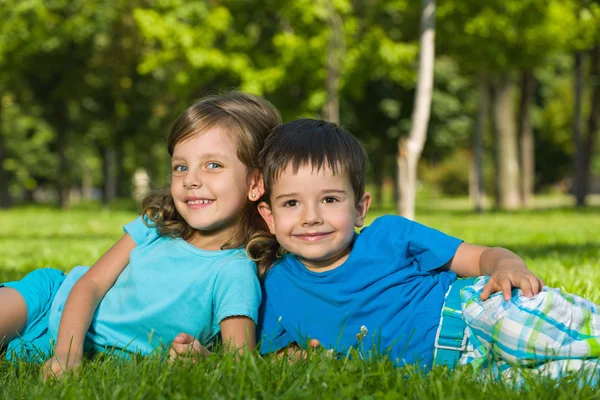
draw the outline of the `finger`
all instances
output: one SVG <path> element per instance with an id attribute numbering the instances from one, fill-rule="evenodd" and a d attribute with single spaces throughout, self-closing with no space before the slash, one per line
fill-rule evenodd
<path id="1" fill-rule="evenodd" d="M 174 342 L 184 344 L 191 344 L 195 341 L 195 337 L 184 332 L 182 332 L 177 335 L 173 341 Z"/>
<path id="2" fill-rule="evenodd" d="M 309 346 L 312 348 L 318 348 L 321 344 L 319 340 L 317 339 L 311 339 L 309 342 Z"/>
<path id="3" fill-rule="evenodd" d="M 489 298 L 491 294 L 495 292 L 496 290 L 496 285 L 495 283 L 491 278 L 485 285 L 481 292 L 480 297 L 481 300 L 485 300 Z"/>
<path id="4" fill-rule="evenodd" d="M 534 296 L 532 285 L 528 277 L 522 277 L 519 283 L 519 286 L 523 293 L 525 297 L 530 298 Z"/>
<path id="5" fill-rule="evenodd" d="M 181 355 L 185 354 L 190 351 L 191 347 L 191 345 L 187 344 L 183 344 L 173 343 L 171 347 L 172 350 L 179 355 Z"/>
<path id="6" fill-rule="evenodd" d="M 197 354 L 202 357 L 203 357 L 207 356 L 211 354 L 209 350 L 205 347 L 201 345 L 201 344 L 198 340 L 194 340 L 193 344 L 191 346 L 192 350 Z"/>
<path id="7" fill-rule="evenodd" d="M 529 280 L 532 288 L 532 292 L 534 296 L 538 294 L 541 290 L 542 286 L 540 284 L 540 280 L 536 277 L 530 277 L 530 279 Z"/>
<path id="8" fill-rule="evenodd" d="M 504 279 L 499 283 L 502 293 L 503 293 L 503 297 L 505 301 L 510 301 L 512 294 L 511 292 L 512 286 L 510 279 Z"/>

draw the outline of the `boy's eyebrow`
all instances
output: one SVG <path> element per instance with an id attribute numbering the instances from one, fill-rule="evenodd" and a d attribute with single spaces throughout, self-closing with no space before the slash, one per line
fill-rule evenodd
<path id="1" fill-rule="evenodd" d="M 346 194 L 347 190 L 337 189 L 327 189 L 322 191 L 322 195 L 323 194 L 333 193 Z M 298 197 L 300 193 L 293 192 L 295 193 L 286 193 L 276 196 L 275 200 L 277 200 L 281 198 L 290 197 Z"/>

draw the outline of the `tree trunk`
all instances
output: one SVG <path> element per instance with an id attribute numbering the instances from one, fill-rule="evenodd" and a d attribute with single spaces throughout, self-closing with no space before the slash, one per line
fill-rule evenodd
<path id="1" fill-rule="evenodd" d="M 596 43 L 595 47 L 590 52 L 591 58 L 590 69 L 592 92 L 590 103 L 590 113 L 588 121 L 588 130 L 584 148 L 584 172 L 582 178 L 583 198 L 581 203 L 586 204 L 586 197 L 589 192 L 589 186 L 591 178 L 591 164 L 594 154 L 598 130 L 598 125 L 600 114 L 600 43 Z"/>
<path id="2" fill-rule="evenodd" d="M 67 132 L 67 113 L 66 104 L 59 104 L 55 114 L 56 122 L 55 126 L 56 132 L 56 148 L 58 159 L 57 190 L 58 194 L 58 206 L 62 209 L 69 207 L 69 188 L 70 190 L 69 169 L 66 152 Z"/>
<path id="3" fill-rule="evenodd" d="M 339 99 L 339 89 L 344 57 L 345 57 L 345 43 L 343 23 L 339 14 L 335 9 L 333 1 L 328 1 L 328 17 L 329 35 L 327 61 L 326 60 L 327 69 L 326 86 L 327 98 L 324 110 L 325 120 L 340 124 Z"/>
<path id="4" fill-rule="evenodd" d="M 534 73 L 530 70 L 523 70 L 521 74 L 521 90 L 519 120 L 519 126 L 521 150 L 521 190 L 522 202 L 525 207 L 530 207 L 533 199 L 535 180 L 535 147 L 534 134 L 531 119 L 531 106 L 533 102 L 536 83 Z"/>
<path id="5" fill-rule="evenodd" d="M 84 166 L 82 173 L 81 190 L 81 196 L 83 200 L 88 201 L 92 200 L 93 194 L 93 176 L 91 168 Z"/>
<path id="6" fill-rule="evenodd" d="M 483 172 L 483 156 L 484 152 L 483 143 L 483 139 L 488 121 L 489 99 L 489 85 L 486 78 L 480 77 L 478 80 L 478 90 L 479 94 L 478 111 L 474 136 L 473 141 L 472 162 L 470 178 L 470 195 L 476 211 L 478 213 L 482 212 L 484 207 L 484 198 L 485 194 Z"/>
<path id="7" fill-rule="evenodd" d="M 583 52 L 577 51 L 574 58 L 574 100 L 573 123 L 573 138 L 575 151 L 574 160 L 573 191 L 576 201 L 576 206 L 581 207 L 585 205 L 585 190 L 584 186 L 585 166 L 585 153 L 583 140 L 582 127 L 583 69 Z"/>
<path id="8" fill-rule="evenodd" d="M 513 84 L 509 76 L 504 76 L 496 81 L 494 89 L 494 103 L 493 108 L 496 145 L 497 188 L 496 199 L 496 206 L 501 209 L 517 209 L 521 206 L 519 184 L 519 167 L 517 143 L 516 129 L 514 116 L 513 93 Z"/>
<path id="9" fill-rule="evenodd" d="M 7 151 L 5 143 L 4 131 L 3 126 L 3 114 L 2 99 L 0 95 L 0 208 L 6 209 L 11 207 L 11 200 L 9 190 L 9 177 L 7 172 L 4 167 L 4 161 L 6 157 Z"/>
<path id="10" fill-rule="evenodd" d="M 375 207 L 382 208 L 384 204 L 383 200 L 384 176 L 384 162 L 385 158 L 382 156 L 372 158 L 372 163 L 374 171 L 374 175 L 375 191 L 373 202 Z M 378 154 L 385 154 L 382 148 L 384 144 L 379 144 L 378 147 L 379 149 Z"/>
<path id="11" fill-rule="evenodd" d="M 417 176 L 417 165 L 425 143 L 430 115 L 433 87 L 434 60 L 435 54 L 435 18 L 436 4 L 435 0 L 421 0 L 420 45 L 418 80 L 415 95 L 414 107 L 411 119 L 411 129 L 408 137 L 401 137 L 398 141 L 398 153 L 397 157 L 399 196 L 396 210 L 403 216 L 410 219 L 414 219 Z"/>
<path id="12" fill-rule="evenodd" d="M 117 184 L 115 170 L 116 158 L 116 154 L 114 148 L 110 147 L 106 147 L 102 149 L 103 165 L 104 188 L 103 189 L 103 203 L 107 204 L 115 199 L 117 190 Z"/>

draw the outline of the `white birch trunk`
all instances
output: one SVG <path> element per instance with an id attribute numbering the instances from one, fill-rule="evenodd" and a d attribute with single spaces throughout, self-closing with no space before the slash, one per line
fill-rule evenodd
<path id="1" fill-rule="evenodd" d="M 415 203 L 417 179 L 417 167 L 426 139 L 432 98 L 435 51 L 435 18 L 436 4 L 435 0 L 421 0 L 420 43 L 420 48 L 418 78 L 410 133 L 407 137 L 401 137 L 398 142 L 398 152 L 397 159 L 399 192 L 397 210 L 400 215 L 415 220 Z"/>

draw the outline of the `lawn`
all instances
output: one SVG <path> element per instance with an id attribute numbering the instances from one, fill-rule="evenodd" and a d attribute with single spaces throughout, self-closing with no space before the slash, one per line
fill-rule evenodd
<path id="1" fill-rule="evenodd" d="M 525 385 L 518 388 L 486 379 L 479 381 L 466 369 L 458 370 L 449 377 L 444 369 L 438 368 L 426 375 L 409 368 L 394 368 L 388 361 L 370 362 L 329 359 L 325 354 L 319 352 L 310 360 L 291 364 L 266 358 L 246 357 L 237 363 L 228 355 L 216 354 L 196 364 L 189 362 L 165 363 L 158 357 L 136 358 L 127 363 L 105 356 L 86 362 L 80 376 L 66 379 L 56 384 L 40 384 L 37 365 L 16 365 L 0 362 L 0 398 L 14 399 L 81 398 L 141 399 L 152 398 L 385 398 L 463 398 L 484 399 L 503 398 L 600 398 L 600 390 L 579 385 L 576 379 L 566 378 L 558 382 L 528 377 Z M 507 247 L 523 257 L 531 269 L 551 286 L 562 288 L 600 303 L 600 208 L 579 211 L 565 207 L 540 209 L 510 213 L 493 212 L 477 215 L 468 210 L 464 201 L 430 202 L 419 204 L 418 221 L 474 243 Z M 41 207 L 29 207 L 0 212 L 2 231 L 0 235 L 0 281 L 18 279 L 31 270 L 44 267 L 60 268 L 66 271 L 77 265 L 91 265 L 122 233 L 121 226 L 136 216 L 134 209 L 119 211 L 105 209 L 99 206 L 86 206 L 63 212 Z M 375 210 L 369 217 L 373 218 L 386 210 Z"/>

